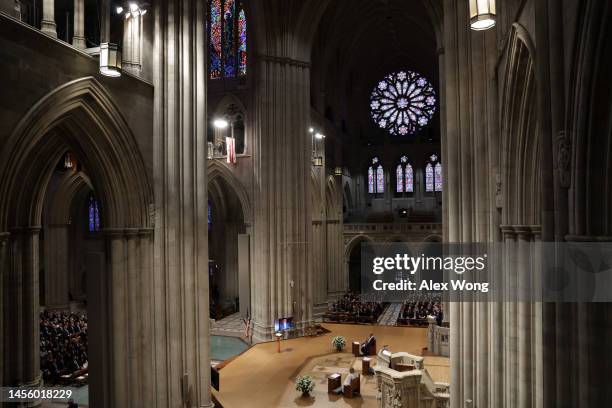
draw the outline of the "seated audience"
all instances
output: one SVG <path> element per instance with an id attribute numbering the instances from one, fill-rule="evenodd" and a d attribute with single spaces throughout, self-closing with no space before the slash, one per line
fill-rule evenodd
<path id="1" fill-rule="evenodd" d="M 328 320 L 356 323 L 376 323 L 379 317 L 384 311 L 385 305 L 381 300 L 370 294 L 360 295 L 358 294 L 348 293 L 329 306 L 324 318 Z"/>
<path id="2" fill-rule="evenodd" d="M 87 350 L 87 319 L 85 315 L 65 312 L 53 312 L 45 311 L 40 313 L 40 335 L 41 369 L 46 384 L 56 384 L 60 379 L 62 375 L 69 375 L 82 370 L 86 370 L 88 365 Z"/>
<path id="3" fill-rule="evenodd" d="M 397 320 L 397 325 L 409 325 L 426 326 L 428 316 L 432 316 L 436 318 L 437 325 L 441 325 L 443 313 L 442 312 L 441 304 L 438 298 L 427 296 L 429 295 L 416 295 L 411 299 L 404 302 Z"/>

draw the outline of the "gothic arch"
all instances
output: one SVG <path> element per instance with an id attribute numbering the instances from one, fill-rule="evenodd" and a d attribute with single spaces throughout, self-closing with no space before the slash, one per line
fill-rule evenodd
<path id="1" fill-rule="evenodd" d="M 347 261 L 350 256 L 350 254 L 355 246 L 363 241 L 366 241 L 372 243 L 375 241 L 369 236 L 364 234 L 359 234 L 350 239 L 348 243 L 345 246 L 344 256 Z"/>
<path id="2" fill-rule="evenodd" d="M 502 224 L 536 225 L 540 223 L 540 189 L 541 185 L 540 158 L 537 128 L 536 106 L 533 102 L 536 98 L 536 91 L 533 43 L 527 31 L 516 22 L 512 28 L 506 51 L 506 64 L 503 78 L 501 126 L 502 134 L 500 157 L 502 165 L 501 174 L 503 201 Z"/>
<path id="3" fill-rule="evenodd" d="M 585 1 L 580 4 L 580 10 L 577 28 L 575 57 L 571 66 L 568 96 L 567 130 L 564 134 L 556 135 L 558 144 L 556 165 L 560 181 L 565 183 L 564 187 L 569 188 L 569 234 L 576 236 L 585 235 L 602 238 L 612 236 L 612 216 L 609 211 L 612 206 L 612 191 L 609 187 L 612 179 L 612 159 L 608 151 L 600 147 L 612 145 L 612 98 L 609 87 L 609 67 L 612 63 L 612 56 L 609 49 L 612 38 L 612 9 L 603 2 Z"/>
<path id="4" fill-rule="evenodd" d="M 219 178 L 223 180 L 227 185 L 235 193 L 239 200 L 241 205 L 245 224 L 250 225 L 252 218 L 252 208 L 247 190 L 228 167 L 222 163 L 216 160 L 208 160 L 208 180 L 209 186 L 215 179 Z"/>
<path id="5" fill-rule="evenodd" d="M 67 83 L 48 94 L 32 107 L 19 123 L 9 138 L 0 156 L 0 196 L 5 197 L 0 204 L 0 229 L 5 231 L 14 227 L 39 225 L 44 195 L 52 170 L 64 152 L 69 149 L 74 151 L 89 171 L 102 202 L 107 216 L 107 226 L 111 228 L 140 228 L 149 226 L 149 205 L 152 201 L 152 193 L 146 174 L 144 163 L 134 137 L 127 123 L 109 95 L 95 78 L 87 77 Z"/>
<path id="6" fill-rule="evenodd" d="M 243 115 L 246 123 L 247 111 L 245 106 L 239 98 L 232 94 L 225 94 L 217 104 L 214 110 L 214 116 L 222 115 L 226 112 L 227 108 L 233 104 L 237 106 L 237 107 Z"/>
<path id="7" fill-rule="evenodd" d="M 433 234 L 428 236 L 423 239 L 423 242 L 442 242 L 442 236 L 441 236 L 437 234 Z"/>
<path id="8" fill-rule="evenodd" d="M 51 224 L 63 224 L 69 221 L 70 216 L 75 197 L 82 195 L 84 191 L 93 190 L 93 186 L 88 176 L 82 172 L 77 172 L 69 171 L 62 179 L 61 183 L 53 196 L 53 200 L 48 207 L 49 211 L 49 217 L 48 222 Z"/>
<path id="9" fill-rule="evenodd" d="M 104 231 L 107 244 L 105 255 L 96 257 L 96 318 L 91 319 L 91 344 L 97 355 L 91 355 L 90 397 L 100 406 L 127 406 L 128 395 L 123 389 L 140 389 L 152 370 L 152 345 L 146 342 L 143 348 L 136 349 L 135 341 L 153 337 L 152 315 L 150 275 L 151 266 L 152 222 L 149 209 L 153 196 L 141 154 L 131 130 L 111 97 L 94 77 L 85 77 L 65 84 L 46 95 L 27 112 L 9 137 L 0 154 L 0 231 L 7 231 L 12 251 L 0 253 L 0 264 L 10 265 L 5 283 L 29 295 L 21 297 L 12 296 L 5 302 L 11 308 L 23 310 L 23 316 L 6 322 L 16 334 L 8 339 L 7 347 L 17 351 L 2 358 L 9 369 L 5 381 L 38 384 L 40 380 L 38 275 L 39 271 L 39 234 L 46 190 L 54 168 L 67 150 L 74 152 L 89 174 L 105 215 Z M 125 363 L 129 359 L 128 350 L 139 363 L 128 367 Z"/>
<path id="10" fill-rule="evenodd" d="M 338 191 L 338 186 L 334 176 L 329 176 L 327 181 L 326 192 L 326 217 L 334 219 L 335 217 L 342 218 L 342 204 L 340 200 L 341 196 Z"/>

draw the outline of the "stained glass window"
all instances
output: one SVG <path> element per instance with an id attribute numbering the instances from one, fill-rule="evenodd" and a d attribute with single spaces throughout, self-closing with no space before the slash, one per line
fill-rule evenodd
<path id="1" fill-rule="evenodd" d="M 211 79 L 228 78 L 246 74 L 247 66 L 247 34 L 246 17 L 244 9 L 239 0 L 209 0 L 209 14 L 207 23 L 209 40 L 209 74 Z"/>
<path id="2" fill-rule="evenodd" d="M 436 154 L 432 154 L 429 158 L 425 171 L 425 176 L 426 192 L 441 192 L 443 187 L 443 179 L 442 166 Z"/>
<path id="3" fill-rule="evenodd" d="M 211 79 L 220 78 L 221 76 L 221 67 L 222 63 L 221 59 L 222 53 L 221 45 L 222 41 L 222 34 L 221 29 L 222 25 L 221 18 L 221 0 L 211 0 L 210 4 L 209 21 L 209 44 L 210 64 L 209 71 Z"/>
<path id="4" fill-rule="evenodd" d="M 436 192 L 441 192 L 442 190 L 442 165 L 439 163 L 437 163 L 434 168 L 434 175 L 435 183 L 434 187 Z"/>
<path id="5" fill-rule="evenodd" d="M 404 169 L 401 164 L 397 166 L 396 171 L 396 189 L 398 193 L 404 192 Z"/>
<path id="6" fill-rule="evenodd" d="M 434 186 L 434 180 L 433 167 L 431 163 L 427 163 L 425 170 L 425 186 L 426 192 L 433 192 Z"/>
<path id="7" fill-rule="evenodd" d="M 380 164 L 377 168 L 377 193 L 383 193 L 384 191 L 384 173 L 383 168 Z"/>
<path id="8" fill-rule="evenodd" d="M 98 201 L 91 195 L 89 199 L 88 210 L 88 228 L 89 232 L 99 232 L 101 229 L 100 210 Z"/>
<path id="9" fill-rule="evenodd" d="M 412 165 L 408 164 L 406 165 L 405 174 L 405 178 L 406 192 L 411 193 L 414 191 L 414 177 Z"/>
<path id="10" fill-rule="evenodd" d="M 377 157 L 372 159 L 371 164 L 368 169 L 368 192 L 371 194 L 384 193 L 384 170 Z"/>
<path id="11" fill-rule="evenodd" d="M 247 66 L 247 55 L 246 32 L 246 18 L 245 14 L 244 9 L 241 9 L 238 16 L 238 22 L 239 42 L 238 55 L 239 71 L 240 75 L 245 75 Z"/>
<path id="12" fill-rule="evenodd" d="M 386 129 L 391 135 L 409 135 L 414 134 L 429 123 L 435 112 L 436 96 L 432 85 L 421 75 L 412 71 L 400 71 L 388 75 L 375 86 L 370 99 L 371 117 L 380 128 Z"/>
<path id="13" fill-rule="evenodd" d="M 407 156 L 402 156 L 396 170 L 396 192 L 401 193 L 405 192 L 408 193 L 412 193 L 414 188 L 413 176 L 413 169 L 411 165 L 408 161 Z"/>
<path id="14" fill-rule="evenodd" d="M 213 218 L 212 207 L 210 200 L 208 202 L 208 230 L 210 231 L 212 227 Z"/>

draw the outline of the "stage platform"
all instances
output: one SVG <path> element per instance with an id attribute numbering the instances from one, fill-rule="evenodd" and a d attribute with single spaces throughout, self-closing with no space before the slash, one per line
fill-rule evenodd
<path id="1" fill-rule="evenodd" d="M 355 358 L 350 353 L 350 343 L 355 340 L 363 341 L 371 331 L 376 335 L 378 348 L 388 344 L 391 351 L 405 351 L 412 354 L 421 355 L 422 350 L 427 344 L 427 329 L 423 328 L 337 324 L 324 323 L 323 326 L 331 332 L 317 337 L 305 337 L 281 341 L 281 353 L 277 353 L 277 344 L 273 342 L 257 344 L 233 360 L 220 370 L 221 390 L 218 394 L 225 408 L 258 407 L 298 407 L 302 406 L 317 407 L 377 407 L 375 377 L 362 377 L 361 388 L 361 396 L 351 399 L 328 394 L 326 379 L 327 374 L 334 372 L 346 373 L 352 365 L 357 371 L 361 371 L 361 358 Z M 425 357 L 425 366 L 434 381 L 449 382 L 449 358 L 437 357 Z M 295 391 L 294 379 L 301 375 L 312 375 L 315 379 L 316 386 L 310 398 L 303 398 L 299 392 Z M 341 353 L 334 352 L 330 339 L 336 335 L 343 335 L 347 340 L 347 348 Z"/>

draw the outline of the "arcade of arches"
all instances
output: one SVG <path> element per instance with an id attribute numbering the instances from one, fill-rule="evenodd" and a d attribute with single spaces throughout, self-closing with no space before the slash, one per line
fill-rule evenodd
<path id="1" fill-rule="evenodd" d="M 364 244 L 407 242 L 497 243 L 606 242 L 612 241 L 612 83 L 611 79 L 612 5 L 607 0 L 207 0 L 173 0 L 141 2 L 78 0 L 0 0 L 0 337 L 1 387 L 69 387 L 78 406 L 109 407 L 361 406 L 366 407 L 596 407 L 612 400 L 611 309 L 609 303 L 383 301 L 360 292 Z M 394 352 L 410 352 L 409 376 L 381 354 L 372 356 L 373 372 L 363 371 L 358 395 L 327 393 L 327 375 L 338 372 L 344 382 L 353 367 L 361 372 L 367 358 L 333 350 L 329 342 L 337 335 L 369 345 L 369 332 Z M 119 44 L 122 54 L 121 76 L 111 77 L 99 73 L 105 43 Z M 470 3 L 494 5 L 494 27 L 479 31 L 470 29 Z M 296 378 L 311 375 L 316 385 L 307 397 L 294 390 Z M 60 406 L 40 399 L 9 406 Z"/>

